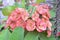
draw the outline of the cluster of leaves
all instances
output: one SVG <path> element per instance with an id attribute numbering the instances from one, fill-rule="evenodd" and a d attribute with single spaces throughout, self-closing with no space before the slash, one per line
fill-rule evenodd
<path id="1" fill-rule="evenodd" d="M 13 32 L 9 31 L 11 30 L 5 29 L 1 32 L 0 33 L 0 40 L 55 40 L 54 36 L 49 37 L 49 38 L 45 36 L 47 35 L 44 31 L 43 33 L 39 33 L 36 31 L 30 32 L 26 31 L 25 32 L 23 28 L 19 27 L 17 28 L 15 28 Z"/>

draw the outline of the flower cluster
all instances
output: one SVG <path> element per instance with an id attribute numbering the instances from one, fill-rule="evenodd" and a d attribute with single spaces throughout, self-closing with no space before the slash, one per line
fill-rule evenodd
<path id="1" fill-rule="evenodd" d="M 7 22 L 5 23 L 7 24 L 6 27 L 10 26 L 10 27 L 12 30 L 17 27 L 19 26 L 23 26 L 21 27 L 25 28 L 25 23 L 26 25 L 25 21 L 28 19 L 29 15 L 27 11 L 25 9 L 21 8 L 16 8 L 11 14 L 8 18 Z"/>
<path id="2" fill-rule="evenodd" d="M 34 13 L 33 13 L 31 17 L 30 18 L 29 14 L 25 9 L 21 8 L 16 8 L 11 14 L 8 18 L 8 19 L 6 23 L 6 27 L 8 27 L 8 26 L 13 30 L 15 28 L 20 26 L 28 31 L 34 31 L 35 29 L 39 32 L 42 32 L 47 30 L 48 36 L 47 34 L 48 38 L 51 34 L 51 27 L 52 25 L 50 21 L 49 20 L 50 17 L 48 5 L 36 5 L 36 9 Z M 34 6 L 35 6 L 35 5 L 34 4 Z"/>

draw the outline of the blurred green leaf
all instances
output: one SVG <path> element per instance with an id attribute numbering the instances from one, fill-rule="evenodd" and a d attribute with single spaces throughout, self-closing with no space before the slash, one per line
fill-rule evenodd
<path id="1" fill-rule="evenodd" d="M 27 11 L 28 9 L 28 13 L 32 8 L 34 6 L 28 6 Z"/>
<path id="2" fill-rule="evenodd" d="M 40 40 L 56 40 L 54 36 L 52 35 L 49 37 L 47 37 L 47 33 L 45 32 L 43 32 L 39 34 L 40 36 Z"/>
<path id="3" fill-rule="evenodd" d="M 0 31 L 1 29 L 1 28 L 5 26 L 6 22 L 5 21 L 9 18 L 7 17 L 6 17 L 2 19 L 2 24 L 0 24 Z"/>
<path id="4" fill-rule="evenodd" d="M 53 19 L 56 15 L 55 11 L 54 10 L 50 10 L 51 19 L 52 17 Z"/>
<path id="5" fill-rule="evenodd" d="M 17 2 L 16 1 L 14 5 L 19 8 L 22 8 L 22 4 L 21 4 Z"/>
<path id="6" fill-rule="evenodd" d="M 51 20 L 52 26 L 52 30 L 54 30 L 56 28 L 55 23 L 56 22 Z"/>
<path id="7" fill-rule="evenodd" d="M 17 2 L 15 2 L 15 6 L 21 8 L 25 8 L 25 0 L 21 0 L 21 3 Z"/>
<path id="8" fill-rule="evenodd" d="M 7 6 L 3 8 L 2 11 L 3 15 L 6 16 L 10 15 L 12 11 L 17 7 L 15 6 Z"/>
<path id="9" fill-rule="evenodd" d="M 21 4 L 22 2 L 22 8 L 25 8 L 25 0 L 22 0 Z"/>
<path id="10" fill-rule="evenodd" d="M 59 37 L 58 35 L 57 40 L 60 40 L 60 36 Z"/>
<path id="11" fill-rule="evenodd" d="M 12 33 L 9 40 L 24 40 L 24 29 L 20 27 L 19 27 L 15 29 Z"/>
<path id="12" fill-rule="evenodd" d="M 1 28 L 6 24 L 0 24 L 0 31 L 1 29 Z"/>
<path id="13" fill-rule="evenodd" d="M 36 0 L 36 3 L 40 4 L 41 3 L 46 1 L 44 0 Z"/>
<path id="14" fill-rule="evenodd" d="M 31 12 L 29 13 L 31 18 L 32 14 L 33 15 L 36 9 L 36 7 L 30 6 L 28 6 L 28 10 L 27 8 L 28 12 Z"/>
<path id="15" fill-rule="evenodd" d="M 31 13 L 29 13 L 31 18 L 32 14 L 33 15 L 36 9 L 35 7 L 30 8 L 33 10 L 31 11 L 30 9 Z"/>
<path id="16" fill-rule="evenodd" d="M 9 40 L 10 33 L 8 29 L 4 30 L 1 32 L 0 33 L 0 40 Z"/>
<path id="17" fill-rule="evenodd" d="M 2 0 L 0 0 L 1 3 Z"/>
<path id="18" fill-rule="evenodd" d="M 32 32 L 28 32 L 25 37 L 24 40 L 38 40 L 38 32 L 34 31 Z"/>

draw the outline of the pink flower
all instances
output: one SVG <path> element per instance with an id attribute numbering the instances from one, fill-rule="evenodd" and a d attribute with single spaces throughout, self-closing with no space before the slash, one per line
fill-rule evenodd
<path id="1" fill-rule="evenodd" d="M 29 14 L 25 9 L 21 8 L 16 8 L 13 12 L 12 14 L 14 15 L 12 16 L 17 18 L 20 17 L 25 21 L 29 18 Z"/>
<path id="2" fill-rule="evenodd" d="M 24 10 L 21 16 L 24 21 L 26 21 L 29 17 L 29 13 L 28 12 Z"/>
<path id="3" fill-rule="evenodd" d="M 51 36 L 52 28 L 51 30 L 52 25 L 50 21 L 45 22 L 47 23 L 48 30 L 47 31 L 48 35 L 46 36 L 49 37 Z"/>
<path id="4" fill-rule="evenodd" d="M 43 32 L 43 30 L 42 30 L 37 27 L 36 26 L 36 30 L 39 32 Z"/>
<path id="5" fill-rule="evenodd" d="M 49 6 L 46 4 L 42 5 L 38 5 L 40 6 L 36 7 L 36 11 L 40 14 L 48 14 L 46 15 L 50 16 L 48 12 L 49 12 Z"/>
<path id="6" fill-rule="evenodd" d="M 56 36 L 60 36 L 60 32 L 57 32 Z"/>
<path id="7" fill-rule="evenodd" d="M 51 30 L 52 24 L 50 21 L 45 22 L 47 23 L 48 30 L 50 30 L 51 32 L 52 28 Z"/>
<path id="8" fill-rule="evenodd" d="M 26 23 L 26 22 L 21 19 L 20 19 L 16 21 L 16 26 L 20 26 L 25 29 Z"/>
<path id="9" fill-rule="evenodd" d="M 46 19 L 44 20 L 49 20 L 49 19 L 46 15 L 42 15 L 42 18 Z"/>
<path id="10" fill-rule="evenodd" d="M 51 18 L 50 15 L 49 10 L 46 14 L 47 17 L 50 18 Z"/>
<path id="11" fill-rule="evenodd" d="M 32 16 L 32 20 L 36 21 L 39 17 L 39 15 L 36 11 Z"/>
<path id="12" fill-rule="evenodd" d="M 26 10 L 22 8 L 18 8 L 20 13 L 21 18 L 25 21 L 29 18 L 29 14 Z"/>
<path id="13" fill-rule="evenodd" d="M 10 27 L 13 31 L 16 27 L 16 24 L 15 23 L 11 23 L 10 26 Z"/>
<path id="14" fill-rule="evenodd" d="M 37 7 L 40 5 L 38 4 L 32 4 L 32 6 Z"/>
<path id="15" fill-rule="evenodd" d="M 22 26 L 22 25 L 24 21 L 20 18 L 20 20 L 19 18 L 16 22 L 16 26 Z"/>
<path id="16" fill-rule="evenodd" d="M 38 32 L 45 31 L 47 27 L 47 25 L 45 21 L 41 20 L 39 21 L 37 21 L 36 24 L 37 25 L 36 29 Z"/>
<path id="17" fill-rule="evenodd" d="M 16 27 L 21 26 L 24 28 L 25 28 L 26 24 L 25 22 L 28 18 L 29 14 L 28 13 L 25 9 L 21 8 L 16 8 L 11 14 L 8 18 L 6 25 L 6 26 L 10 26 L 11 29 L 15 29 Z"/>
<path id="18" fill-rule="evenodd" d="M 48 10 L 41 7 L 37 7 L 37 12 L 40 14 L 45 14 L 49 11 Z"/>
<path id="19" fill-rule="evenodd" d="M 17 27 L 21 27 L 25 28 L 24 22 L 25 23 L 21 18 L 18 20 L 11 20 L 9 17 L 6 24 L 6 26 L 10 26 L 10 27 L 12 30 L 16 28 Z"/>
<path id="20" fill-rule="evenodd" d="M 48 19 L 50 18 L 50 14 L 48 10 L 46 13 L 42 15 L 43 18 Z"/>
<path id="21" fill-rule="evenodd" d="M 34 31 L 35 27 L 36 29 L 35 23 L 32 19 L 28 19 L 27 22 L 26 27 L 27 31 Z"/>
<path id="22" fill-rule="evenodd" d="M 40 6 L 39 5 L 36 9 L 36 10 L 39 14 L 43 14 L 44 12 L 43 13 L 43 8 Z"/>
<path id="23" fill-rule="evenodd" d="M 6 25 L 8 26 L 13 30 L 16 26 L 16 21 L 14 21 L 10 19 L 8 19 Z"/>
<path id="24" fill-rule="evenodd" d="M 47 30 L 47 37 L 50 37 L 51 35 L 51 31 L 49 30 Z"/>
<path id="25" fill-rule="evenodd" d="M 36 25 L 39 26 L 41 21 L 40 17 L 39 19 L 38 17 L 36 20 Z"/>

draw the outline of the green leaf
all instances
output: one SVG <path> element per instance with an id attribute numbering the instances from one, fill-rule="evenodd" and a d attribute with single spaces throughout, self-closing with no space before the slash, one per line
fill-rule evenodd
<path id="1" fill-rule="evenodd" d="M 56 15 L 55 11 L 54 10 L 50 10 L 51 19 L 52 17 L 53 19 Z"/>
<path id="2" fill-rule="evenodd" d="M 43 32 L 39 34 L 40 38 L 40 40 L 56 40 L 54 36 L 52 35 L 49 37 L 47 37 L 47 33 L 45 32 Z"/>
<path id="3" fill-rule="evenodd" d="M 2 24 L 0 24 L 0 31 L 1 29 L 1 28 L 5 26 L 6 25 L 5 21 L 6 21 L 8 17 L 6 17 L 2 19 Z"/>
<path id="4" fill-rule="evenodd" d="M 10 33 L 8 29 L 4 30 L 1 32 L 0 33 L 0 40 L 9 40 Z"/>
<path id="5" fill-rule="evenodd" d="M 25 8 L 25 0 L 21 0 L 21 3 L 17 2 L 15 2 L 15 6 L 16 6 L 20 8 Z"/>
<path id="6" fill-rule="evenodd" d="M 36 3 L 40 4 L 41 3 L 46 1 L 44 0 L 36 0 Z"/>
<path id="7" fill-rule="evenodd" d="M 12 33 L 9 40 L 24 40 L 24 29 L 19 27 L 15 29 Z"/>
<path id="8" fill-rule="evenodd" d="M 0 31 L 2 27 L 6 25 L 4 24 L 0 24 Z"/>
<path id="9" fill-rule="evenodd" d="M 38 40 L 38 32 L 34 31 L 32 32 L 28 32 L 25 37 L 24 40 Z"/>
<path id="10" fill-rule="evenodd" d="M 32 10 L 30 14 L 30 17 L 33 15 L 36 9 L 36 7 L 32 7 Z"/>
<path id="11" fill-rule="evenodd" d="M 28 6 L 27 11 L 28 9 L 28 13 L 32 8 L 34 6 Z"/>
<path id="12" fill-rule="evenodd" d="M 22 8 L 22 4 L 20 4 L 17 2 L 16 1 L 14 5 L 17 7 Z"/>
<path id="13" fill-rule="evenodd" d="M 22 8 L 25 8 L 25 0 L 22 0 Z"/>
<path id="14" fill-rule="evenodd" d="M 51 20 L 52 26 L 52 30 L 54 30 L 56 28 L 55 23 L 56 21 Z"/>
<path id="15" fill-rule="evenodd" d="M 15 10 L 16 6 L 7 6 L 3 8 L 2 11 L 3 15 L 6 16 L 10 15 L 13 10 Z"/>
<path id="16" fill-rule="evenodd" d="M 29 15 L 30 17 L 33 15 L 36 9 L 36 7 L 33 6 L 28 6 L 28 9 L 27 10 L 28 10 L 28 12 L 30 12 L 30 13 L 29 13 L 30 15 Z M 31 10 L 32 10 L 32 11 Z M 31 12 L 30 11 L 31 11 Z"/>
<path id="17" fill-rule="evenodd" d="M 54 19 L 52 18 L 51 17 L 50 21 L 52 24 L 52 28 L 51 26 L 53 32 L 55 28 L 56 28 L 55 23 L 56 22 L 54 17 Z"/>
<path id="18" fill-rule="evenodd" d="M 57 40 L 60 40 L 60 36 L 59 37 L 58 35 Z"/>

